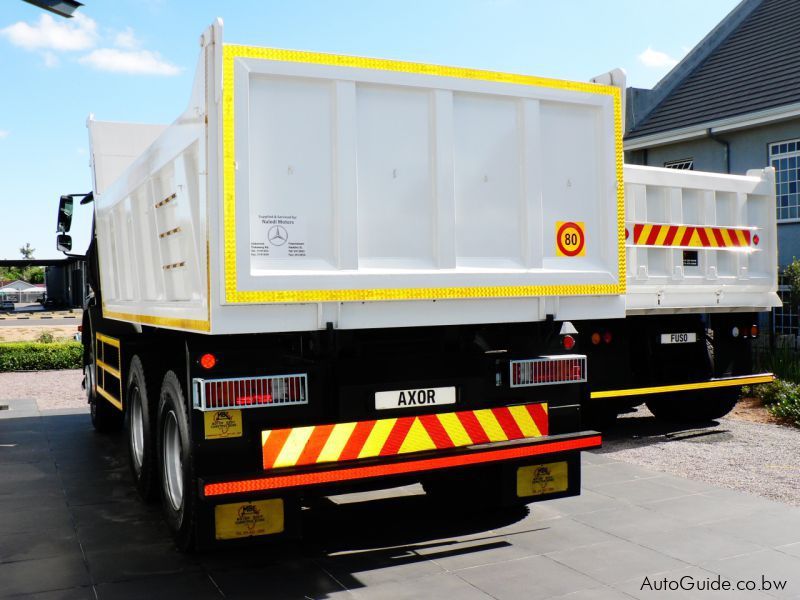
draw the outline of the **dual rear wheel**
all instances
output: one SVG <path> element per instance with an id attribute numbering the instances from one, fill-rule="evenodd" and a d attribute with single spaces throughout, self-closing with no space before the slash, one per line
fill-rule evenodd
<path id="1" fill-rule="evenodd" d="M 173 532 L 177 545 L 182 549 L 190 549 L 193 544 L 195 513 L 191 461 L 191 451 L 187 409 L 185 398 L 179 379 L 173 371 L 167 371 L 158 389 L 148 383 L 144 365 L 139 356 L 133 356 L 128 372 L 124 427 L 127 439 L 129 466 L 139 495 L 146 501 L 154 501 L 160 498 L 166 520 Z M 122 413 L 103 401 L 97 407 L 107 405 L 121 417 Z"/>

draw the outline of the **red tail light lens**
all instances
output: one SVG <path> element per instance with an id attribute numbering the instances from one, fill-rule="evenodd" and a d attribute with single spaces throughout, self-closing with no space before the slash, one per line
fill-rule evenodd
<path id="1" fill-rule="evenodd" d="M 202 368 L 209 370 L 213 368 L 217 364 L 217 360 L 214 354 L 208 353 L 204 353 L 201 357 L 199 362 Z"/>
<path id="2" fill-rule="evenodd" d="M 751 337 L 757 337 L 759 334 L 759 327 L 755 324 L 751 326 L 750 331 Z"/>
<path id="3" fill-rule="evenodd" d="M 510 366 L 511 388 L 565 383 L 586 382 L 586 357 L 582 355 L 561 355 L 559 356 L 549 356 L 525 360 L 511 361 Z"/>
<path id="4" fill-rule="evenodd" d="M 758 245 L 760 241 L 760 237 L 756 234 L 757 235 L 754 235 L 752 239 L 753 241 L 754 245 Z"/>
<path id="5" fill-rule="evenodd" d="M 575 338 L 570 335 L 565 335 L 562 340 L 562 344 L 565 349 L 569 350 L 573 349 L 576 343 Z"/>
<path id="6" fill-rule="evenodd" d="M 212 380 L 194 379 L 194 406 L 203 410 L 216 410 L 230 408 L 246 408 L 251 407 L 308 404 L 307 376 L 303 374 L 280 376 L 270 376 L 246 378 L 216 379 Z"/>
<path id="7" fill-rule="evenodd" d="M 603 335 L 603 340 L 606 344 L 610 344 L 612 341 L 612 333 L 609 331 L 605 331 Z"/>

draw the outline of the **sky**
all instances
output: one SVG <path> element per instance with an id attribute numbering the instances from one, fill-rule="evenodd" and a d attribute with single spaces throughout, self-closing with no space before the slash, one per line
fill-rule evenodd
<path id="1" fill-rule="evenodd" d="M 739 0 L 407 0 L 112 0 L 85 0 L 74 19 L 63 19 L 20 0 L 3 0 L 0 21 L 0 259 L 20 258 L 19 248 L 28 242 L 36 249 L 35 258 L 62 258 L 55 248 L 55 222 L 59 195 L 91 191 L 86 120 L 90 113 L 100 120 L 169 124 L 186 108 L 199 49 L 198 37 L 217 16 L 223 18 L 225 42 L 461 66 L 582 81 L 620 66 L 627 71 L 629 86 L 651 88 L 737 4 Z M 73 227 L 74 251 L 82 254 L 87 245 L 92 206 L 77 206 Z"/>

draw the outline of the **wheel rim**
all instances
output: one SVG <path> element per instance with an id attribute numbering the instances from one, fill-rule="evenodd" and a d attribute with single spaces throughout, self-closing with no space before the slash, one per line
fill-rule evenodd
<path id="1" fill-rule="evenodd" d="M 163 451 L 164 479 L 168 498 L 174 510 L 178 511 L 182 508 L 183 490 L 183 484 L 180 435 L 176 415 L 171 411 L 166 414 L 163 429 Z"/>
<path id="2" fill-rule="evenodd" d="M 144 456 L 144 427 L 143 416 L 140 392 L 138 386 L 134 386 L 131 391 L 130 398 L 130 442 L 133 460 L 137 473 L 141 470 Z"/>
<path id="3" fill-rule="evenodd" d="M 93 361 L 93 357 L 90 363 L 85 365 L 84 369 L 85 383 L 86 388 L 85 389 L 88 403 L 93 403 L 94 380 Z"/>

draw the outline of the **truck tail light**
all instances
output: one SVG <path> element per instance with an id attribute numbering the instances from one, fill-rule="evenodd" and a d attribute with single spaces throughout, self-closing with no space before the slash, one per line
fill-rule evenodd
<path id="1" fill-rule="evenodd" d="M 595 345 L 599 345 L 601 341 L 601 334 L 598 332 L 594 332 L 591 337 L 592 344 Z"/>
<path id="2" fill-rule="evenodd" d="M 224 409 L 251 408 L 308 404 L 308 387 L 306 374 L 287 375 L 241 378 L 233 378 L 208 380 L 199 378 L 193 379 L 194 395 L 193 402 L 195 408 L 203 411 Z"/>
<path id="3" fill-rule="evenodd" d="M 750 334 L 752 338 L 758 337 L 759 333 L 759 327 L 755 324 L 750 327 Z"/>
<path id="4" fill-rule="evenodd" d="M 216 355 L 210 353 L 206 353 L 201 356 L 199 361 L 202 368 L 208 370 L 212 369 L 217 363 Z"/>
<path id="5" fill-rule="evenodd" d="M 607 345 L 611 343 L 613 338 L 612 333 L 609 331 L 605 331 L 603 335 L 603 340 Z"/>
<path id="6" fill-rule="evenodd" d="M 565 355 L 561 356 L 545 356 L 534 359 L 514 361 L 510 362 L 510 384 L 511 388 L 545 385 L 584 382 L 587 380 L 586 357 L 582 355 Z"/>
<path id="7" fill-rule="evenodd" d="M 570 335 L 564 335 L 562 339 L 562 344 L 565 349 L 570 350 L 574 347 L 576 342 L 574 337 Z"/>

